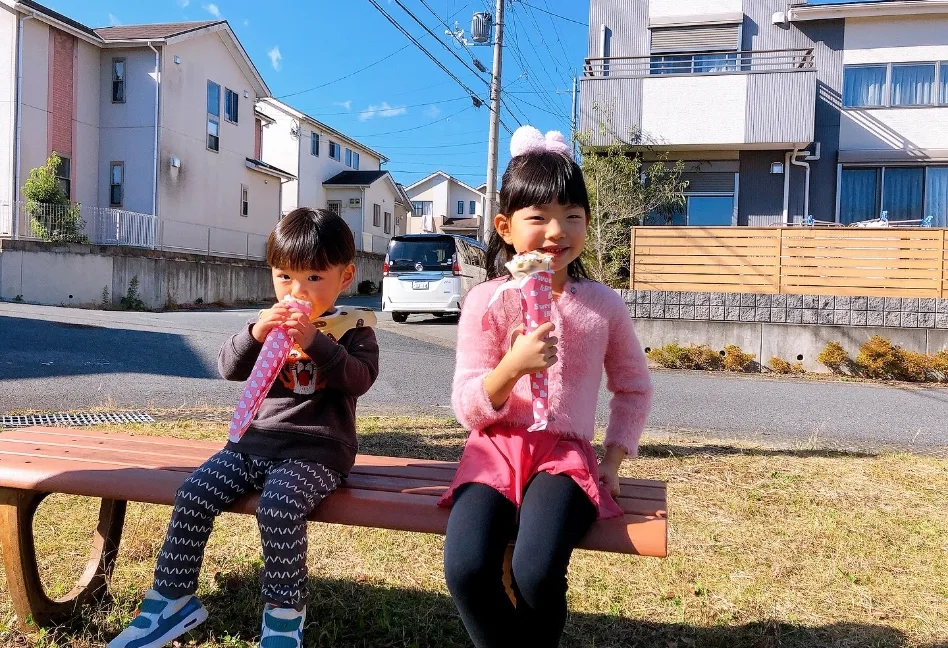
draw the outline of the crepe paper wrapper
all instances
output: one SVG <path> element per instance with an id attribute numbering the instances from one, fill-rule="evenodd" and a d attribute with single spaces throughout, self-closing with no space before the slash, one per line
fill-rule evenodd
<path id="1" fill-rule="evenodd" d="M 490 301 L 488 307 L 494 303 L 504 291 L 511 289 L 519 289 L 521 300 L 524 332 L 530 333 L 543 324 L 550 321 L 552 308 L 552 255 L 535 251 L 514 256 L 506 265 L 512 279 L 499 287 Z M 549 410 L 549 387 L 548 370 L 530 374 L 530 380 L 534 423 L 528 430 L 532 432 L 545 431 L 554 416 Z"/>
<path id="2" fill-rule="evenodd" d="M 279 374 L 293 347 L 293 341 L 286 326 L 276 326 L 268 333 L 251 373 L 245 385 L 229 426 L 228 438 L 232 442 L 238 442 L 249 427 L 260 408 L 262 403 Z M 301 300 L 296 300 L 289 297 L 283 299 L 285 304 L 300 311 L 310 318 L 312 310 L 311 303 Z"/>

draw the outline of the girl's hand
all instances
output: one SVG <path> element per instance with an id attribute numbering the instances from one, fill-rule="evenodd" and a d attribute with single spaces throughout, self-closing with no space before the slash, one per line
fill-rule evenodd
<path id="1" fill-rule="evenodd" d="M 617 446 L 610 445 L 606 449 L 606 453 L 599 465 L 599 478 L 601 483 L 609 489 L 610 494 L 614 497 L 620 496 L 620 484 L 618 474 L 618 470 L 627 454 L 625 450 Z"/>
<path id="2" fill-rule="evenodd" d="M 518 377 L 542 371 L 547 369 L 557 362 L 557 345 L 558 339 L 549 335 L 555 328 L 553 323 L 547 322 L 531 332 L 525 334 L 523 327 L 519 327 L 511 333 L 511 346 L 503 360 Z"/>
<path id="3" fill-rule="evenodd" d="M 252 337 L 259 343 L 263 344 L 267 336 L 272 329 L 285 323 L 291 312 L 286 305 L 282 303 L 277 303 L 271 308 L 260 311 L 258 320 L 253 326 L 251 330 Z"/>
<path id="4" fill-rule="evenodd" d="M 292 309 L 285 323 L 289 334 L 296 344 L 305 349 L 311 345 L 318 333 L 318 331 L 307 315 L 297 310 Z"/>

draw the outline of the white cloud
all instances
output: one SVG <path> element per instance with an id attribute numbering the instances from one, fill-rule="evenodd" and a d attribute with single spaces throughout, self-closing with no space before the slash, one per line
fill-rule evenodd
<path id="1" fill-rule="evenodd" d="M 432 105 L 425 109 L 425 113 L 428 117 L 435 118 L 441 115 L 441 109 L 436 105 Z"/>
<path id="2" fill-rule="evenodd" d="M 177 3 L 180 7 L 185 8 L 190 4 L 190 0 L 177 0 Z"/>
<path id="3" fill-rule="evenodd" d="M 379 106 L 371 105 L 365 110 L 360 113 L 359 120 L 363 121 L 375 118 L 387 118 L 394 117 L 406 114 L 407 110 L 405 107 L 391 107 L 388 103 L 383 101 Z"/>
<path id="4" fill-rule="evenodd" d="M 205 10 L 216 18 L 221 19 L 221 14 L 219 8 L 216 4 L 212 3 L 210 4 L 202 6 Z"/>
<path id="5" fill-rule="evenodd" d="M 278 46 L 275 46 L 267 53 L 271 61 L 274 70 L 279 71 L 281 67 L 282 55 L 280 51 Z"/>
<path id="6" fill-rule="evenodd" d="M 344 109 L 348 111 L 351 110 L 352 101 L 351 100 L 347 100 L 345 101 L 338 101 L 333 103 L 333 105 L 339 106 L 344 108 Z"/>
<path id="7" fill-rule="evenodd" d="M 116 26 L 121 25 L 121 23 L 118 18 L 111 13 L 108 14 L 109 24 L 112 26 Z"/>

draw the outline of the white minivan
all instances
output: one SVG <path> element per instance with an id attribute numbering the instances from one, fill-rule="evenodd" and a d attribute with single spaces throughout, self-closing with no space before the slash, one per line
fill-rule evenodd
<path id="1" fill-rule="evenodd" d="M 396 236 L 392 239 L 383 265 L 382 298 L 382 311 L 391 312 L 394 322 L 405 322 L 410 314 L 431 314 L 443 317 L 457 317 L 460 313 L 460 302 L 471 288 L 486 279 L 486 249 L 480 242 L 468 237 L 446 234 L 412 234 Z"/>

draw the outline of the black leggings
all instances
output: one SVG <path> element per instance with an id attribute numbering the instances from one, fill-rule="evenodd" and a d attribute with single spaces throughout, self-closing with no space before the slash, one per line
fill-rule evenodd
<path id="1" fill-rule="evenodd" d="M 584 491 L 568 476 L 539 473 L 525 489 L 517 530 L 515 505 L 493 488 L 477 483 L 467 484 L 457 489 L 447 527 L 444 555 L 446 583 L 470 637 L 477 648 L 518 647 L 552 648 L 558 645 L 566 620 L 567 569 L 573 548 L 582 539 L 597 517 L 597 511 Z M 506 547 L 515 536 L 516 540 L 512 563 L 513 588 L 517 601 L 516 609 L 506 594 L 502 581 L 503 562 Z"/>

